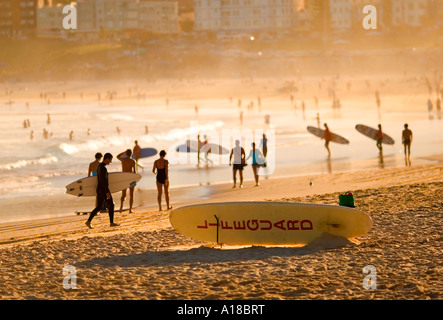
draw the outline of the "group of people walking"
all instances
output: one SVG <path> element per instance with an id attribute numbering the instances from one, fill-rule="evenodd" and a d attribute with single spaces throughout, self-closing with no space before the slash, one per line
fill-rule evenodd
<path id="1" fill-rule="evenodd" d="M 259 185 L 259 176 L 258 172 L 260 167 L 266 167 L 267 145 L 267 139 L 264 133 L 260 146 L 262 148 L 263 154 L 256 146 L 255 141 L 251 145 L 252 147 L 247 158 L 244 149 L 240 145 L 240 141 L 238 140 L 235 141 L 235 147 L 231 150 L 229 164 L 230 166 L 233 165 L 233 179 L 234 183 L 233 188 L 236 188 L 237 184 L 237 172 L 239 173 L 240 181 L 239 187 L 243 189 L 243 170 L 246 165 L 246 161 L 252 158 L 251 164 L 254 176 L 255 182 L 255 186 L 258 187 Z"/>
<path id="2" fill-rule="evenodd" d="M 106 153 L 104 157 L 101 153 L 97 153 L 93 162 L 89 164 L 88 176 L 97 176 L 97 188 L 96 205 L 85 224 L 92 230 L 92 221 L 98 212 L 107 208 L 109 213 L 110 225 L 112 228 L 120 225 L 114 222 L 114 202 L 109 187 L 108 172 L 106 166 L 112 163 L 113 157 L 112 153 Z M 165 159 L 166 151 L 162 150 L 159 158 L 154 162 L 152 171 L 156 176 L 156 181 L 158 193 L 158 199 L 159 210 L 162 211 L 161 201 L 163 189 L 164 189 L 167 208 L 171 209 L 169 202 L 169 179 L 168 172 L 169 162 Z M 140 157 L 140 147 L 136 140 L 133 150 L 129 149 L 117 155 L 117 159 L 121 161 L 123 172 L 137 173 L 138 161 Z M 135 184 L 129 188 L 129 213 L 133 212 L 133 205 Z M 123 189 L 122 193 L 119 212 L 123 212 L 123 205 L 127 195 L 127 189 Z M 103 157 L 103 162 L 99 161 Z"/>

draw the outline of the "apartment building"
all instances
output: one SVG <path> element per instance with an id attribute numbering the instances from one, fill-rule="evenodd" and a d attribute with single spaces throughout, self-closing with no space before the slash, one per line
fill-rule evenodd
<path id="1" fill-rule="evenodd" d="M 268 31 L 282 29 L 290 29 L 293 25 L 294 11 L 298 8 L 299 0 L 201 0 L 195 0 L 194 4 L 195 16 L 195 31 Z"/>
<path id="2" fill-rule="evenodd" d="M 142 2 L 135 0 L 80 0 L 77 2 L 78 22 L 78 27 L 80 32 L 116 31 L 139 30 L 162 34 L 178 33 L 179 29 L 178 20 L 178 3 L 174 2 L 156 1 Z"/>
<path id="3" fill-rule="evenodd" d="M 395 26 L 407 25 L 410 26 L 417 27 L 421 26 L 426 18 L 428 11 L 429 0 L 392 0 L 392 11 L 393 19 L 392 24 Z"/>
<path id="4" fill-rule="evenodd" d="M 64 17 L 63 10 L 63 6 L 60 4 L 53 6 L 44 6 L 37 9 L 37 33 L 47 33 L 60 32 L 63 28 L 63 21 Z"/>
<path id="5" fill-rule="evenodd" d="M 10 37 L 33 36 L 36 28 L 36 20 L 37 0 L 0 0 L 0 37 L 5 37 L 10 38 Z"/>

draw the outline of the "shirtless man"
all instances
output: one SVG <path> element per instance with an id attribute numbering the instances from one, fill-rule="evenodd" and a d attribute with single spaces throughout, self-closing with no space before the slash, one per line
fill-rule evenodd
<path id="1" fill-rule="evenodd" d="M 237 140 L 235 142 L 236 146 L 231 150 L 229 164 L 230 166 L 232 163 L 232 158 L 234 158 L 233 165 L 233 176 L 234 184 L 233 188 L 236 188 L 236 175 L 237 171 L 239 171 L 240 179 L 240 188 L 243 188 L 243 170 L 245 162 L 245 150 L 240 146 L 240 142 L 241 141 Z"/>
<path id="2" fill-rule="evenodd" d="M 134 143 L 135 143 L 135 146 L 133 148 L 133 153 L 135 161 L 137 166 L 140 166 L 143 170 L 143 167 L 142 166 L 138 164 L 138 161 L 141 155 L 140 154 L 141 148 L 138 144 L 138 143 L 137 139 Z"/>
<path id="3" fill-rule="evenodd" d="M 96 160 L 90 163 L 89 166 L 88 173 L 88 177 L 92 175 L 92 176 L 96 176 L 97 169 L 100 164 L 100 161 L 103 156 L 101 153 L 96 153 L 95 158 Z"/>
<path id="4" fill-rule="evenodd" d="M 131 158 L 132 154 L 132 150 L 129 149 L 124 152 L 120 153 L 117 157 L 117 159 L 121 161 L 122 165 L 122 171 L 125 172 L 131 172 L 136 173 L 136 162 L 132 159 Z M 130 204 L 129 213 L 133 213 L 132 209 L 135 185 L 134 185 L 129 188 L 130 190 Z M 126 196 L 126 193 L 127 189 L 124 189 L 122 192 L 120 211 L 120 213 L 122 212 L 123 208 L 123 204 L 125 200 Z"/>
<path id="5" fill-rule="evenodd" d="M 402 133 L 402 141 L 404 145 L 404 146 L 405 159 L 407 155 L 408 160 L 410 157 L 410 149 L 412 141 L 413 136 L 412 131 L 408 128 L 408 124 L 405 124 L 404 127 L 405 128 Z"/>

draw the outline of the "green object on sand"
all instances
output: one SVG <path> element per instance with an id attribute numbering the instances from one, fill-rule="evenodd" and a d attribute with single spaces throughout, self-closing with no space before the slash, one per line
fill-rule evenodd
<path id="1" fill-rule="evenodd" d="M 354 208 L 355 206 L 355 201 L 354 197 L 352 193 L 346 193 L 348 194 L 343 194 L 339 195 L 339 205 L 342 206 L 350 207 Z"/>

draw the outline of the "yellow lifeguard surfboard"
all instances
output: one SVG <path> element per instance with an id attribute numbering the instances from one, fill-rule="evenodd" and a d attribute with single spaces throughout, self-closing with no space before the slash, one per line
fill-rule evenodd
<path id="1" fill-rule="evenodd" d="M 281 245 L 308 244 L 325 233 L 346 238 L 354 238 L 369 232 L 372 226 L 372 218 L 365 213 L 349 207 L 328 205 L 300 203 L 263 201 L 265 202 L 237 202 L 213 203 L 194 205 L 178 208 L 172 211 L 170 215 L 170 223 L 176 231 L 184 235 L 197 240 L 229 245 Z"/>

